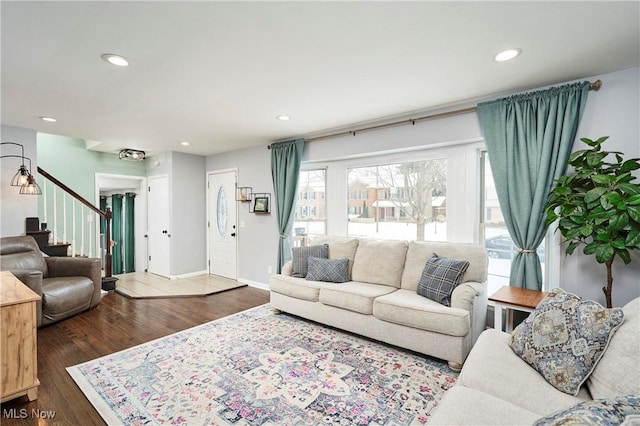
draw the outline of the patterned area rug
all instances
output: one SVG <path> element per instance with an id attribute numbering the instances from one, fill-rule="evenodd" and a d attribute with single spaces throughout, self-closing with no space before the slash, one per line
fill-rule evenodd
<path id="1" fill-rule="evenodd" d="M 445 392 L 456 383 L 457 375 L 449 370 L 446 363 L 348 334 L 291 316 L 273 314 L 268 304 L 230 316 L 67 369 L 80 388 L 108 424 L 269 425 L 418 425 L 427 423 L 431 412 Z"/>

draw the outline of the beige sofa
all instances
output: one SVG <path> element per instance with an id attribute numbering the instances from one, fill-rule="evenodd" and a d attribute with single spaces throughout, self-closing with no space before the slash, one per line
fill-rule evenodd
<path id="1" fill-rule="evenodd" d="M 272 275 L 269 280 L 272 308 L 285 312 L 448 361 L 452 369 L 460 368 L 479 335 L 485 329 L 487 302 L 486 282 L 488 265 L 485 248 L 479 245 L 407 241 L 389 241 L 332 237 L 320 237 L 313 240 L 312 245 L 328 244 L 329 259 L 349 259 L 350 281 L 338 284 L 314 281 L 292 277 L 292 262 L 285 265 L 281 274 Z M 470 265 L 452 294 L 451 308 L 418 295 L 416 289 L 426 262 L 435 253 L 441 257 L 469 261 Z"/>
<path id="2" fill-rule="evenodd" d="M 640 299 L 635 299 L 624 307 L 624 322 L 612 337 L 608 347 L 589 378 L 576 397 L 563 393 L 545 381 L 544 377 L 519 358 L 509 346 L 510 334 L 491 329 L 482 334 L 468 357 L 455 386 L 447 391 L 428 423 L 436 425 L 530 425 L 540 419 L 592 399 L 607 399 L 629 395 L 640 396 Z M 627 424 L 640 424 L 640 416 L 636 418 Z"/>

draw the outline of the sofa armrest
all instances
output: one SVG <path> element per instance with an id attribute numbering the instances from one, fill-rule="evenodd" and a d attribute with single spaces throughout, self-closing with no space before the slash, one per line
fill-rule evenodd
<path id="1" fill-rule="evenodd" d="M 102 277 L 101 276 L 101 260 L 97 258 L 61 257 L 46 257 L 45 259 L 48 268 L 49 276 L 54 277 L 58 277 L 81 276 L 86 277 L 92 280 L 94 284 L 94 293 L 91 302 L 91 307 L 95 306 L 100 302 L 101 298 Z"/>
<path id="2" fill-rule="evenodd" d="M 282 275 L 291 276 L 293 272 L 293 263 L 292 261 L 288 261 L 283 265 L 281 269 L 281 273 Z"/>
<path id="3" fill-rule="evenodd" d="M 479 336 L 486 328 L 487 304 L 487 291 L 486 282 L 482 283 L 469 281 L 462 283 L 455 288 L 452 294 L 451 301 L 451 306 L 455 308 L 466 309 L 470 314 L 470 328 L 472 335 L 472 346 Z"/>
<path id="4" fill-rule="evenodd" d="M 35 270 L 11 269 L 10 272 L 18 279 L 24 284 L 41 297 L 42 297 L 42 283 L 43 275 L 41 271 Z"/>
<path id="5" fill-rule="evenodd" d="M 473 306 L 477 297 L 480 296 L 485 285 L 477 282 L 470 282 L 472 281 L 459 284 L 454 290 L 451 297 L 451 307 L 464 309 L 472 313 L 473 309 Z"/>

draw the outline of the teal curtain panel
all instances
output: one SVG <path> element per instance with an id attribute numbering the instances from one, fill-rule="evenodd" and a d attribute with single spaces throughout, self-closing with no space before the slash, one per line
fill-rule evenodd
<path id="1" fill-rule="evenodd" d="M 112 238 L 111 238 L 114 242 L 114 246 L 112 246 L 112 274 L 119 274 L 123 273 L 122 249 L 123 245 L 122 230 L 122 218 L 123 194 L 112 194 L 112 211 L 113 215 L 111 228 Z"/>
<path id="2" fill-rule="evenodd" d="M 124 233 L 123 237 L 124 241 L 124 258 L 123 260 L 125 273 L 135 272 L 135 217 L 134 213 L 135 207 L 135 198 L 136 194 L 128 192 L 124 196 Z"/>
<path id="3" fill-rule="evenodd" d="M 107 200 L 106 196 L 100 196 L 99 199 L 99 209 L 104 212 L 106 212 L 107 206 Z M 100 216 L 100 234 L 104 234 L 106 231 L 106 220 L 104 217 Z"/>
<path id="4" fill-rule="evenodd" d="M 546 232 L 544 206 L 554 181 L 565 172 L 569 156 L 576 138 L 577 129 L 588 97 L 589 83 L 585 81 L 482 103 L 478 105 L 477 113 L 489 155 L 490 165 L 494 179 L 499 202 L 508 231 L 519 249 L 511 265 L 510 286 L 538 290 L 542 289 L 542 271 L 539 257 L 535 251 L 543 240 Z"/>
<path id="5" fill-rule="evenodd" d="M 271 166 L 277 219 L 279 232 L 278 257 L 277 272 L 280 273 L 282 267 L 291 257 L 291 250 L 290 235 L 293 225 L 297 195 L 297 189 L 302 155 L 304 148 L 304 139 L 295 139 L 271 144 Z"/>

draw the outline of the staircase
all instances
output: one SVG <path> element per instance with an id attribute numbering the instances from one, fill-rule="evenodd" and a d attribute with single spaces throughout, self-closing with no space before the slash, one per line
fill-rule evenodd
<path id="1" fill-rule="evenodd" d="M 100 209 L 43 169 L 38 166 L 37 171 L 44 179 L 42 186 L 43 196 L 43 205 L 42 222 L 46 225 L 45 229 L 40 229 L 39 218 L 27 218 L 27 234 L 34 236 L 42 251 L 51 256 L 94 257 L 101 257 L 103 261 L 103 268 L 102 289 L 108 291 L 114 290 L 117 279 L 112 276 L 111 231 L 112 212 L 108 207 L 105 212 Z M 105 221 L 105 241 L 110 243 L 105 243 L 101 254 L 97 239 L 99 222 L 102 217 Z M 38 219 L 38 225 L 34 224 Z"/>
<path id="2" fill-rule="evenodd" d="M 41 251 L 46 254 L 53 257 L 64 257 L 68 256 L 69 248 L 72 244 L 66 243 L 49 244 L 51 231 L 46 229 L 41 229 L 38 217 L 35 218 L 26 218 L 26 234 L 33 237 L 36 241 Z"/>

